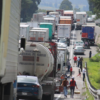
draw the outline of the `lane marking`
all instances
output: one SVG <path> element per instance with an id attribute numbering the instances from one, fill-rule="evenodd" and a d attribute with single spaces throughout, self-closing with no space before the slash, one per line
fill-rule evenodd
<path id="1" fill-rule="evenodd" d="M 60 95 L 54 100 L 59 100 L 61 96 L 61 93 Z"/>

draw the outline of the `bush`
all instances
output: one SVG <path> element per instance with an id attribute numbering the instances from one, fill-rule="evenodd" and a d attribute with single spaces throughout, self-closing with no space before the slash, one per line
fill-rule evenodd
<path id="1" fill-rule="evenodd" d="M 100 60 L 100 55 L 99 57 L 100 53 L 97 53 L 96 55 L 91 58 L 90 59 L 91 62 L 99 62 Z"/>

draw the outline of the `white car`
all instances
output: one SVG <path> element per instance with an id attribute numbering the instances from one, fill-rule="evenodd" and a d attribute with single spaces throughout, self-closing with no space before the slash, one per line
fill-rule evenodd
<path id="1" fill-rule="evenodd" d="M 76 46 L 74 49 L 74 54 L 84 54 L 84 50 L 83 46 Z"/>
<path id="2" fill-rule="evenodd" d="M 17 76 L 17 100 L 22 99 L 31 99 L 35 98 L 39 100 L 42 100 L 43 90 L 42 91 L 42 86 L 39 84 L 38 79 L 36 76 Z"/>
<path id="3" fill-rule="evenodd" d="M 73 49 L 74 48 L 77 46 L 82 46 L 84 49 L 84 42 L 82 40 L 78 40 L 73 43 L 74 45 Z"/>

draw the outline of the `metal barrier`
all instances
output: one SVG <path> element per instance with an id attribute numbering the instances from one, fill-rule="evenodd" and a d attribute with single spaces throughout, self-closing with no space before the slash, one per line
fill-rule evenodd
<path id="1" fill-rule="evenodd" d="M 95 99 L 96 100 L 100 100 L 100 90 L 95 89 L 91 84 L 89 79 L 88 74 L 87 62 L 85 62 L 86 72 L 86 78 L 87 86 L 90 92 L 93 96 Z"/>

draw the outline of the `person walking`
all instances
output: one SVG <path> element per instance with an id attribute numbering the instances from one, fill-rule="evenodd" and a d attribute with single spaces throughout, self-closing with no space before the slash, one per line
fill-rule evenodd
<path id="1" fill-rule="evenodd" d="M 73 59 L 74 59 L 74 65 L 77 64 L 77 56 L 75 55 Z"/>
<path id="2" fill-rule="evenodd" d="M 62 87 L 63 85 L 64 95 L 66 97 L 67 97 L 68 91 L 67 90 L 67 86 L 69 83 L 67 80 L 66 76 L 64 80 L 61 85 Z"/>
<path id="3" fill-rule="evenodd" d="M 72 78 L 72 72 L 73 70 L 71 65 L 70 71 L 70 75 Z"/>
<path id="4" fill-rule="evenodd" d="M 83 68 L 82 72 L 83 74 L 83 82 L 84 82 L 86 70 L 86 68 Z"/>
<path id="5" fill-rule="evenodd" d="M 79 74 L 76 76 L 80 76 L 81 78 L 81 71 L 79 67 L 79 72 L 78 70 Z"/>
<path id="6" fill-rule="evenodd" d="M 89 58 L 91 58 L 92 52 L 91 50 L 89 53 Z"/>
<path id="7" fill-rule="evenodd" d="M 75 85 L 77 90 L 78 88 L 76 82 L 74 79 L 74 77 L 72 77 L 72 79 L 70 81 L 70 87 L 71 95 L 72 99 L 74 95 Z"/>
<path id="8" fill-rule="evenodd" d="M 70 67 L 71 65 L 69 59 L 67 62 L 68 69 L 68 73 L 70 71 Z"/>
<path id="9" fill-rule="evenodd" d="M 80 57 L 78 57 L 77 60 L 77 65 L 79 68 L 80 61 Z"/>
<path id="10" fill-rule="evenodd" d="M 81 71 L 82 73 L 82 69 L 83 57 L 81 57 L 79 63 Z"/>

